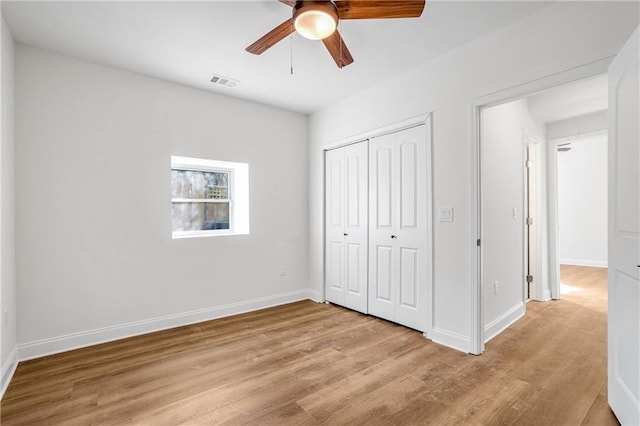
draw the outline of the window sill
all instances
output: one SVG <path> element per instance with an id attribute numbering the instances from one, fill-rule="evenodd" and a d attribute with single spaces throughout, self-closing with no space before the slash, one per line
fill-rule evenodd
<path id="1" fill-rule="evenodd" d="M 227 230 L 223 231 L 219 230 L 213 231 L 200 231 L 178 232 L 172 232 L 172 239 L 188 239 L 192 238 L 213 237 L 231 236 L 242 235 L 247 235 L 250 233 L 246 232 L 229 231 Z"/>

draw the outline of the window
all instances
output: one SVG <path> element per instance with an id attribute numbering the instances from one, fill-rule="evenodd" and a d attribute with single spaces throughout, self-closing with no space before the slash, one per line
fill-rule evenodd
<path id="1" fill-rule="evenodd" d="M 205 236 L 239 234 L 248 234 L 248 164 L 172 156 L 171 183 L 172 211 L 172 238 L 179 238 Z"/>

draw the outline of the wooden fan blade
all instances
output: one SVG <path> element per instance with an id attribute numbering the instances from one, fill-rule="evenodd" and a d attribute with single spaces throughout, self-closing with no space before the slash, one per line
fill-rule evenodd
<path id="1" fill-rule="evenodd" d="M 326 38 L 322 40 L 322 41 L 333 58 L 339 68 L 342 68 L 352 63 L 353 59 L 341 36 L 336 29 L 333 34 Z"/>
<path id="2" fill-rule="evenodd" d="M 259 55 L 295 31 L 293 20 L 293 18 L 291 18 L 284 22 L 269 32 L 245 49 L 247 52 Z"/>
<path id="3" fill-rule="evenodd" d="M 286 4 L 292 7 L 295 6 L 296 2 L 296 0 L 279 0 L 279 2 Z"/>
<path id="4" fill-rule="evenodd" d="M 338 11 L 339 19 L 373 19 L 396 18 L 403 18 L 420 17 L 423 11 L 425 4 L 425 0 L 350 0 L 334 1 Z"/>

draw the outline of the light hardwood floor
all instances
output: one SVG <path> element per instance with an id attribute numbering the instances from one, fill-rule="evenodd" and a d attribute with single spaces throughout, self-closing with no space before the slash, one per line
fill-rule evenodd
<path id="1" fill-rule="evenodd" d="M 128 424 L 151 425 L 257 424 L 292 425 L 334 424 L 399 424 L 546 425 L 617 424 L 606 403 L 606 269 L 562 266 L 562 281 L 576 290 L 557 302 L 529 303 L 527 315 L 488 344 L 482 357 L 464 354 L 430 342 L 418 332 L 334 306 L 307 301 L 114 342 L 21 363 L 0 406 L 2 426 L 21 424 Z"/>

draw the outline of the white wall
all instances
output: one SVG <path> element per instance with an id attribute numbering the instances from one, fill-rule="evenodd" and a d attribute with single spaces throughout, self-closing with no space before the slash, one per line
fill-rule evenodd
<path id="1" fill-rule="evenodd" d="M 558 139 L 562 138 L 591 133 L 599 131 L 606 130 L 608 126 L 608 119 L 607 110 L 582 115 L 569 119 L 552 122 L 546 124 L 546 134 L 548 140 Z"/>
<path id="2" fill-rule="evenodd" d="M 525 253 L 524 224 L 525 210 L 525 169 L 524 165 L 525 153 L 524 148 L 525 138 L 532 137 L 541 142 L 544 138 L 544 126 L 533 119 L 529 113 L 526 98 L 482 110 L 481 124 L 482 132 L 481 145 L 482 165 L 481 186 L 482 208 L 481 212 L 482 228 L 482 275 L 484 314 L 485 340 L 490 339 L 524 314 L 524 302 L 523 295 L 525 271 L 524 259 Z M 493 286 L 497 282 L 497 292 Z"/>
<path id="3" fill-rule="evenodd" d="M 0 176 L 1 174 L 0 199 L 1 212 L 0 217 L 0 274 L 1 278 L 0 293 L 0 360 L 0 397 L 1 397 L 16 366 L 16 284 L 15 261 L 15 198 L 14 159 L 15 140 L 14 135 L 14 43 L 5 21 L 1 19 L 1 109 Z M 4 311 L 7 313 L 5 325 Z"/>
<path id="4" fill-rule="evenodd" d="M 599 136 L 571 139 L 572 150 L 565 152 L 558 152 L 558 209 L 559 251 L 560 263 L 593 266 L 607 266 L 607 135 L 603 134 Z"/>
<path id="5" fill-rule="evenodd" d="M 18 341 L 22 359 L 133 334 L 308 297 L 307 116 L 150 78 L 17 44 L 16 51 L 16 130 L 17 210 Z M 249 163 L 251 235 L 171 240 L 170 173 L 171 155 L 177 155 Z M 280 265 L 285 265 L 286 275 L 280 276 Z"/>
<path id="6" fill-rule="evenodd" d="M 313 114 L 310 121 L 310 268 L 312 289 L 319 295 L 322 290 L 323 226 L 322 149 L 323 145 L 427 112 L 433 112 L 434 210 L 446 206 L 455 208 L 455 223 L 434 223 L 434 286 L 433 329 L 429 333 L 430 338 L 464 350 L 470 350 L 471 244 L 475 239 L 470 230 L 471 195 L 470 184 L 470 103 L 477 98 L 614 55 L 638 24 L 638 5 L 633 3 L 558 2 L 513 24 L 370 88 Z"/>

